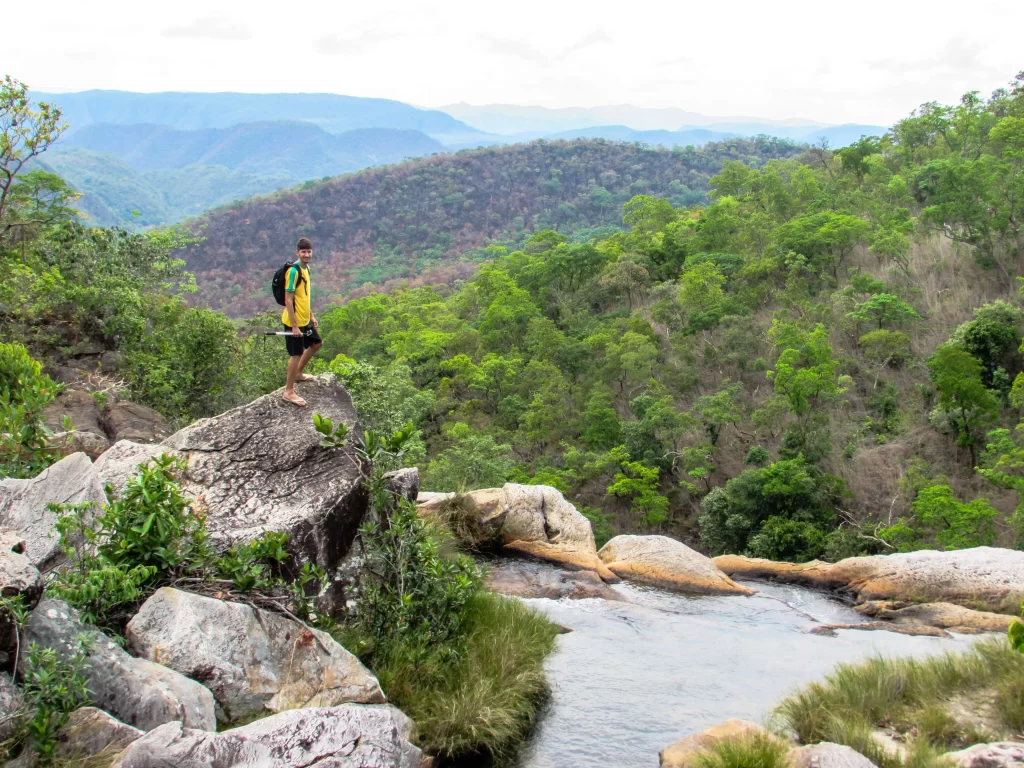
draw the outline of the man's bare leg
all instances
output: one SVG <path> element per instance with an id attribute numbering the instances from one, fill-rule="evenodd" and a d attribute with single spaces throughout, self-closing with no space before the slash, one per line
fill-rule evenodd
<path id="1" fill-rule="evenodd" d="M 306 349 L 305 349 L 300 359 L 298 366 L 298 370 L 295 379 L 296 382 L 305 380 L 307 378 L 304 374 L 304 370 L 311 358 L 319 349 L 322 345 L 318 344 Z"/>
<path id="2" fill-rule="evenodd" d="M 285 391 L 284 394 L 287 399 L 295 396 L 295 384 L 298 380 L 301 374 L 302 365 L 301 361 L 304 356 L 295 355 L 291 355 L 288 360 Z"/>

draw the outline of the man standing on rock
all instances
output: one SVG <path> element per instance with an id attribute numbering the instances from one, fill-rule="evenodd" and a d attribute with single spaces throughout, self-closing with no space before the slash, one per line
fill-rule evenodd
<path id="1" fill-rule="evenodd" d="M 312 378 L 304 374 L 304 370 L 309 361 L 322 345 L 322 341 L 317 331 L 318 322 L 311 309 L 310 298 L 310 273 L 309 266 L 312 256 L 312 244 L 308 238 L 303 237 L 297 242 L 295 263 L 286 271 L 284 284 L 285 292 L 285 307 L 282 314 L 282 322 L 291 335 L 285 337 L 289 357 L 286 384 L 282 399 L 299 406 L 305 406 L 307 402 L 295 392 L 295 383 Z"/>

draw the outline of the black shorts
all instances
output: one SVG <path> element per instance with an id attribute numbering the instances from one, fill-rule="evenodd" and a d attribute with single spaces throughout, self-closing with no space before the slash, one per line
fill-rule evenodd
<path id="1" fill-rule="evenodd" d="M 289 356 L 301 356 L 306 349 L 322 343 L 322 340 L 318 333 L 317 329 L 311 324 L 299 327 L 302 333 L 301 337 L 295 336 L 291 334 L 291 327 L 285 325 L 284 329 L 290 334 L 285 337 L 286 342 L 286 346 Z"/>

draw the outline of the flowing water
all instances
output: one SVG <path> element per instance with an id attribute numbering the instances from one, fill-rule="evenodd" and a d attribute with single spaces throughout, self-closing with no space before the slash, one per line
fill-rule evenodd
<path id="1" fill-rule="evenodd" d="M 944 639 L 906 636 L 884 631 L 839 630 L 836 637 L 807 634 L 816 623 L 850 623 L 864 621 L 851 607 L 818 592 L 792 586 L 750 582 L 759 594 L 749 597 L 685 596 L 662 590 L 625 584 L 616 585 L 632 603 L 597 600 L 530 600 L 526 601 L 572 631 L 559 637 L 557 649 L 545 664 L 553 696 L 518 763 L 521 768 L 652 768 L 658 765 L 658 751 L 679 739 L 732 717 L 762 722 L 777 703 L 800 685 L 820 678 L 836 664 L 877 655 L 924 655 L 968 647 L 971 638 Z"/>

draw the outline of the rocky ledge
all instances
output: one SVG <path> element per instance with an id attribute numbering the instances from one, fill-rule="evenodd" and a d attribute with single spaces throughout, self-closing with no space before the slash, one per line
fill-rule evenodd
<path id="1" fill-rule="evenodd" d="M 725 595 L 753 595 L 755 590 L 739 585 L 721 571 L 712 560 L 676 540 L 661 535 L 621 535 L 610 540 L 597 554 L 613 573 L 623 578 L 651 585 L 689 593 Z"/>

